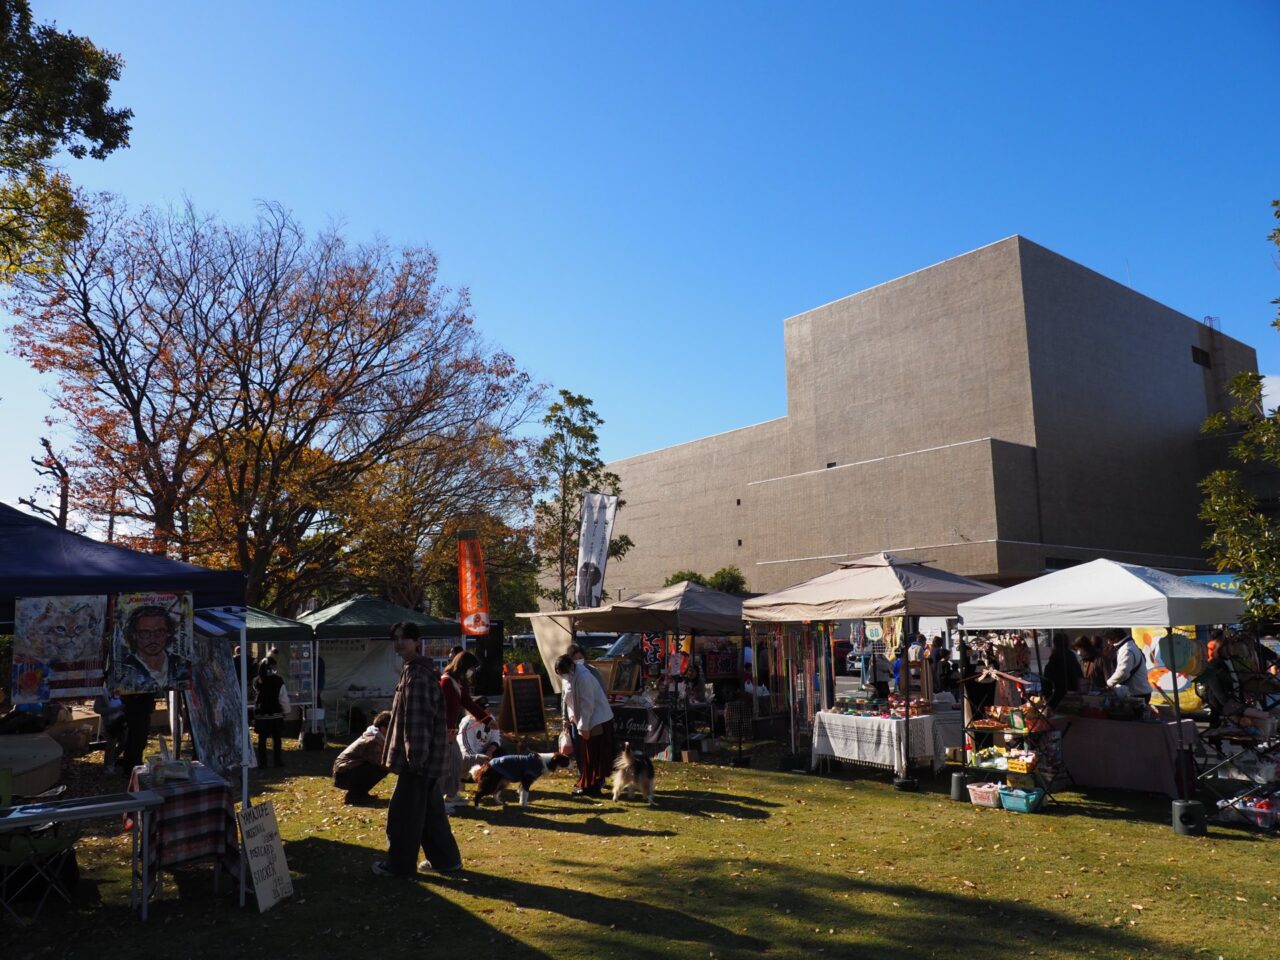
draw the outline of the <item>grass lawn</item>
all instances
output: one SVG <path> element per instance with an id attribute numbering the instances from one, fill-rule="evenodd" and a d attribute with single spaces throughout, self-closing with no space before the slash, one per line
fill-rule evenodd
<path id="1" fill-rule="evenodd" d="M 383 850 L 385 808 L 345 808 L 326 777 L 337 749 L 311 753 L 290 750 L 284 771 L 254 772 L 255 792 L 276 804 L 297 895 L 263 916 L 214 895 L 208 867 L 183 872 L 169 880 L 146 928 L 128 917 L 127 840 L 112 823 L 80 844 L 82 879 L 74 908 L 51 906 L 36 926 L 24 930 L 0 920 L 0 955 L 95 958 L 171 955 L 181 958 L 302 955 L 370 957 L 437 955 L 554 958 L 754 957 L 977 958 L 1195 958 L 1257 960 L 1280 957 L 1276 918 L 1280 881 L 1276 841 L 1213 826 L 1207 839 L 1178 838 L 1169 827 L 1169 802 L 1118 795 L 1069 795 L 1043 815 L 1019 815 L 953 803 L 941 792 L 897 794 L 883 778 L 850 772 L 820 777 L 710 765 L 659 764 L 658 807 L 573 799 L 567 773 L 540 780 L 530 809 L 488 807 L 459 814 L 452 823 L 468 869 L 462 876 L 399 881 L 372 876 L 369 863 Z M 91 757 L 74 765 L 77 793 L 120 788 L 104 782 Z M 375 791 L 389 797 L 391 779 Z"/>

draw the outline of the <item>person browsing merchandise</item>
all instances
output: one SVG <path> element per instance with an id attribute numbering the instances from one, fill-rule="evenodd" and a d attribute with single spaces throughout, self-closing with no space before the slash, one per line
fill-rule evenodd
<path id="1" fill-rule="evenodd" d="M 1116 655 L 1116 666 L 1113 672 L 1107 679 L 1107 687 L 1113 690 L 1121 686 L 1125 687 L 1130 695 L 1151 703 L 1152 690 L 1148 678 L 1145 658 L 1135 641 L 1125 630 L 1113 629 L 1104 632 L 1104 639 Z"/>

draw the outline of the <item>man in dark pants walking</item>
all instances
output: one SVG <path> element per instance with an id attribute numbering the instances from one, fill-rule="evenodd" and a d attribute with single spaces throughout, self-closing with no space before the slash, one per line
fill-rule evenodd
<path id="1" fill-rule="evenodd" d="M 155 695 L 151 693 L 123 694 L 121 698 L 125 731 L 125 740 L 122 757 L 117 764 L 124 773 L 130 774 L 134 767 L 141 764 L 149 736 L 151 719 L 155 706 Z"/>
<path id="2" fill-rule="evenodd" d="M 418 848 L 423 850 L 432 869 L 449 874 L 462 870 L 461 856 L 449 825 L 443 799 L 443 782 L 447 753 L 444 707 L 439 677 L 431 661 L 418 653 L 419 630 L 414 623 L 402 622 L 393 626 L 391 636 L 397 654 L 405 660 L 395 693 L 382 765 L 399 776 L 389 805 L 387 818 L 388 852 L 385 860 L 374 861 L 373 873 L 384 876 L 411 877 L 416 874 Z"/>

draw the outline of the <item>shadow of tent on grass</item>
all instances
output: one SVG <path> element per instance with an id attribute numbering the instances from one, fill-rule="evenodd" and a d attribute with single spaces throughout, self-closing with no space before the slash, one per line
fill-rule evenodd
<path id="1" fill-rule="evenodd" d="M 313 836 L 288 843 L 287 852 L 295 890 L 295 902 L 275 907 L 292 920 L 293 934 L 284 945 L 286 955 L 331 956 L 340 953 L 381 958 L 403 956 L 421 957 L 445 949 L 526 960 L 551 960 L 549 955 L 496 929 L 484 916 L 440 896 L 432 883 L 373 876 L 370 866 L 376 855 L 367 847 Z M 470 873 L 457 876 L 421 875 L 442 887 L 456 887 L 472 896 L 485 878 Z M 253 934 L 254 947 L 267 955 L 268 944 L 258 932 Z M 252 918 L 263 934 L 274 932 L 272 926 Z"/>
<path id="2" fill-rule="evenodd" d="M 512 878 L 475 875 L 467 892 L 472 896 L 490 899 L 524 909 L 558 914 L 578 924 L 589 924 L 592 932 L 572 934 L 576 949 L 584 954 L 601 956 L 613 953 L 627 957 L 670 956 L 670 942 L 700 946 L 715 944 L 727 949 L 758 953 L 767 947 L 766 942 L 758 937 L 735 932 L 702 915 L 695 909 L 648 903 L 630 896 L 610 896 L 595 892 L 529 882 Z M 423 878 L 430 885 L 450 883 L 448 879 L 430 875 Z M 664 887 L 636 893 L 637 897 L 647 892 L 660 900 Z M 626 875 L 610 874 L 608 884 L 616 886 Z M 600 950 L 584 949 L 586 944 L 599 945 Z M 647 947 L 647 941 L 658 941 Z"/>
<path id="3" fill-rule="evenodd" d="M 681 939 L 693 929 L 716 957 L 733 957 L 742 949 L 800 956 L 864 956 L 878 960 L 924 960 L 978 955 L 988 960 L 1024 960 L 1033 949 L 1038 958 L 1073 958 L 1095 952 L 1104 956 L 1127 956 L 1162 946 L 1134 930 L 1082 922 L 1072 916 L 984 891 L 948 892 L 815 870 L 772 865 L 761 872 L 735 880 L 724 861 L 688 857 L 665 864 L 635 867 L 607 877 L 634 890 L 634 898 L 608 905 L 619 932 Z M 627 943 L 624 955 L 641 960 L 669 955 L 662 943 L 642 940 Z M 603 953 L 622 949 L 611 930 L 597 928 L 594 946 Z"/>

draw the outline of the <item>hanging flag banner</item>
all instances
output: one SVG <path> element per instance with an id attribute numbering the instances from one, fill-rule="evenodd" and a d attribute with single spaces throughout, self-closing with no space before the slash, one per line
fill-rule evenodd
<path id="1" fill-rule="evenodd" d="M 14 703 L 22 704 L 55 700 L 81 700 L 97 696 L 103 690 L 104 648 L 107 597 L 103 596 L 61 596 L 16 599 L 12 674 Z"/>
<path id="2" fill-rule="evenodd" d="M 459 589 L 460 619 L 463 632 L 470 636 L 488 635 L 489 629 L 489 607 L 481 546 L 473 531 L 465 531 L 459 535 Z"/>
<path id="3" fill-rule="evenodd" d="M 577 565 L 575 603 L 577 607 L 596 607 L 600 605 L 609 546 L 619 497 L 594 492 L 585 494 L 582 508 L 579 550 Z"/>

